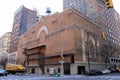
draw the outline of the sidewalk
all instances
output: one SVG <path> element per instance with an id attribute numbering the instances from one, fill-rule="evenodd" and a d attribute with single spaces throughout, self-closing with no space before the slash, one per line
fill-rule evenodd
<path id="1" fill-rule="evenodd" d="M 52 76 L 48 74 L 24 74 L 27 76 L 35 76 L 48 77 L 55 77 L 57 76 Z M 86 75 L 62 75 L 64 76 L 59 76 L 62 77 L 86 77 Z"/>
<path id="2" fill-rule="evenodd" d="M 39 76 L 46 77 L 50 77 L 50 75 L 46 74 L 29 74 L 27 73 L 23 75 L 28 76 Z"/>

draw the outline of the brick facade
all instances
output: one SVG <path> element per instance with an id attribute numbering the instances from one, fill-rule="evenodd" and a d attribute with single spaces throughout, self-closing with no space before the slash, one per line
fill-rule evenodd
<path id="1" fill-rule="evenodd" d="M 103 53 L 102 44 L 101 42 L 99 26 L 93 22 L 91 21 L 83 15 L 81 14 L 77 11 L 73 9 L 67 9 L 61 13 L 57 13 L 43 17 L 35 26 L 24 34 L 25 35 L 20 36 L 19 41 L 17 60 L 17 63 L 20 63 L 26 65 L 28 72 L 35 73 L 45 73 L 49 72 L 46 70 L 50 68 L 50 67 L 54 67 L 58 69 L 58 72 L 60 68 L 60 64 L 59 62 L 61 59 L 61 55 L 63 55 L 64 59 L 64 73 L 67 74 L 75 74 L 85 73 L 85 71 L 88 71 L 88 53 L 89 51 L 89 55 L 90 63 L 94 64 L 90 66 L 92 67 L 90 68 L 99 68 L 97 67 L 93 67 L 91 66 L 96 66 L 96 65 L 102 68 L 105 66 L 105 58 Z M 83 69 L 82 70 L 82 72 L 77 70 L 79 68 Z M 73 69 L 73 67 L 76 67 L 76 69 L 74 70 Z M 101 63 L 98 65 L 96 64 Z M 73 71 L 74 71 L 76 72 L 70 72 Z"/>

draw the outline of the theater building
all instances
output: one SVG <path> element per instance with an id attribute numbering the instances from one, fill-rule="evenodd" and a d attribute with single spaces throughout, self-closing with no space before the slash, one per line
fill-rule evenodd
<path id="1" fill-rule="evenodd" d="M 57 72 L 61 72 L 61 69 L 65 69 L 64 70 L 64 74 L 83 74 L 87 72 L 92 69 L 97 69 L 101 70 L 105 68 L 107 64 L 105 60 L 106 60 L 104 49 L 102 49 L 103 44 L 104 40 L 102 39 L 101 38 L 100 34 L 101 32 L 98 25 L 94 22 L 80 13 L 78 11 L 71 8 L 69 9 L 67 9 L 60 13 L 57 13 L 45 16 L 33 27 L 24 34 L 20 36 L 19 41 L 17 59 L 17 63 L 26 65 L 27 71 L 27 72 L 39 74 L 45 73 L 46 75 L 49 71 L 49 68 L 55 68 Z M 63 63 L 63 67 L 61 68 L 61 60 Z"/>

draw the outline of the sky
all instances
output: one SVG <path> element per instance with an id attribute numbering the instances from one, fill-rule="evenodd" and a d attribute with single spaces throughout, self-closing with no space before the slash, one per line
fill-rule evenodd
<path id="1" fill-rule="evenodd" d="M 22 5 L 23 5 L 28 8 L 33 10 L 34 8 L 38 9 L 39 13 L 43 15 L 45 15 L 46 9 L 48 7 L 50 7 L 52 12 L 53 13 L 57 12 L 61 12 L 63 9 L 63 3 L 62 1 L 64 0 L 0 0 L 0 11 L 1 9 L 0 18 L 0 37 L 7 32 L 11 32 L 12 31 L 14 16 L 15 11 Z M 120 5 L 119 7 L 120 0 L 113 0 L 114 7 L 119 14 L 120 14 Z"/>

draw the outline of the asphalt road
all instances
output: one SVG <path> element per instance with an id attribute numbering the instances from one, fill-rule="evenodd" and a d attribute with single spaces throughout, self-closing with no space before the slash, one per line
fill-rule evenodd
<path id="1" fill-rule="evenodd" d="M 57 77 L 51 77 L 47 75 L 14 75 L 2 76 L 1 75 L 0 80 L 120 80 L 120 73 L 115 73 L 113 74 L 102 75 L 96 76 L 92 76 L 78 75 L 67 76 Z"/>

